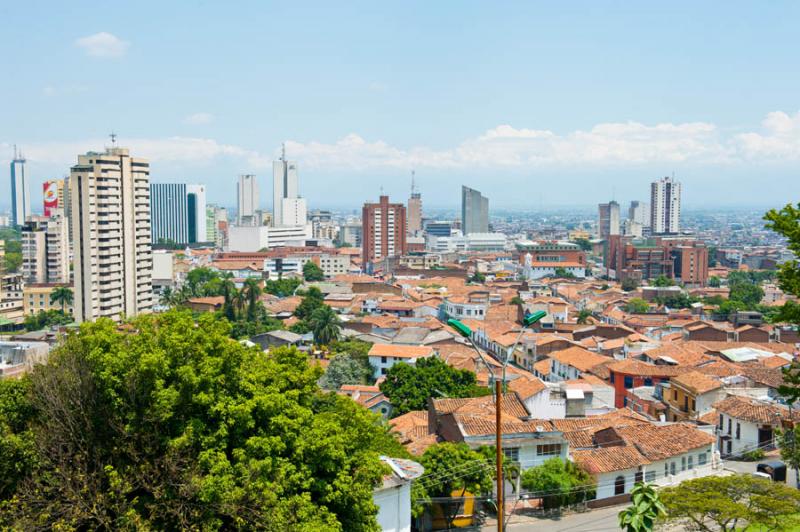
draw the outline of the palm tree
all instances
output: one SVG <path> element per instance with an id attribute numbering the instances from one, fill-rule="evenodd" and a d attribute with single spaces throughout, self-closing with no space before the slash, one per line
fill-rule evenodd
<path id="1" fill-rule="evenodd" d="M 588 323 L 588 319 L 592 316 L 592 312 L 587 309 L 582 309 L 579 313 L 577 319 L 577 323 L 580 324 L 584 324 Z"/>
<path id="2" fill-rule="evenodd" d="M 255 321 L 256 313 L 257 306 L 262 290 L 260 283 L 256 278 L 248 278 L 245 282 L 242 291 L 245 297 L 247 304 L 247 317 L 249 321 Z"/>
<path id="3" fill-rule="evenodd" d="M 61 306 L 62 314 L 66 315 L 66 309 L 67 305 L 71 305 L 73 302 L 73 291 L 69 287 L 65 286 L 59 286 L 54 289 L 51 293 L 50 299 L 50 303 L 53 304 L 60 301 Z"/>
<path id="4" fill-rule="evenodd" d="M 169 307 L 175 303 L 176 298 L 176 294 L 171 287 L 167 286 L 162 290 L 159 301 L 161 305 Z"/>
<path id="5" fill-rule="evenodd" d="M 232 297 L 232 304 L 235 311 L 235 319 L 240 319 L 246 305 L 247 300 L 246 295 L 244 288 L 240 290 L 234 289 L 234 293 Z"/>
<path id="6" fill-rule="evenodd" d="M 229 272 L 222 275 L 222 292 L 224 299 L 224 312 L 226 317 L 231 321 L 235 321 L 234 299 L 236 296 L 237 291 L 233 279 L 233 275 Z"/>
<path id="7" fill-rule="evenodd" d="M 324 305 L 313 311 L 309 322 L 313 335 L 315 343 L 323 345 L 327 345 L 339 338 L 340 332 L 341 322 L 336 314 L 331 307 Z"/>

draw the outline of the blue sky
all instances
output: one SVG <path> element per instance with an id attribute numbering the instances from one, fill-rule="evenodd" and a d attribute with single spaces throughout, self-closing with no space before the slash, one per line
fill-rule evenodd
<path id="1" fill-rule="evenodd" d="M 0 70 L 5 74 L 0 89 L 1 208 L 7 208 L 7 169 L 13 143 L 24 148 L 37 206 L 41 180 L 66 174 L 78 152 L 102 148 L 111 130 L 138 155 L 151 159 L 153 180 L 207 183 L 213 200 L 232 206 L 236 175 L 249 172 L 262 176 L 263 206 L 269 207 L 271 163 L 285 140 L 289 156 L 300 163 L 301 190 L 313 207 L 356 206 L 384 190 L 399 199 L 407 197 L 411 170 L 415 168 L 426 205 L 457 206 L 462 182 L 485 192 L 494 206 L 585 205 L 609 199 L 646 199 L 649 181 L 674 172 L 683 183 L 686 206 L 775 205 L 798 200 L 800 189 L 800 41 L 797 37 L 800 4 L 789 2 L 394 2 L 30 2 L 0 3 Z"/>

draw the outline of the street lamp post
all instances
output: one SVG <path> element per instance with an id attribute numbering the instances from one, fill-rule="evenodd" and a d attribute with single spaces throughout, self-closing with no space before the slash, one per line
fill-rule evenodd
<path id="1" fill-rule="evenodd" d="M 504 484 L 502 465 L 503 461 L 502 448 L 502 408 L 503 392 L 505 388 L 506 370 L 509 360 L 509 353 L 505 355 L 502 367 L 502 381 L 497 380 L 494 372 L 485 359 L 472 338 L 473 331 L 466 325 L 458 320 L 450 319 L 446 322 L 457 331 L 460 335 L 468 340 L 486 367 L 494 383 L 495 393 L 495 415 L 496 427 L 495 431 L 496 449 L 496 482 L 498 517 L 498 532 L 504 532 Z M 518 337 L 512 347 L 511 353 L 513 354 L 523 335 L 531 326 L 546 316 L 546 312 L 538 311 L 523 317 L 523 326 Z"/>

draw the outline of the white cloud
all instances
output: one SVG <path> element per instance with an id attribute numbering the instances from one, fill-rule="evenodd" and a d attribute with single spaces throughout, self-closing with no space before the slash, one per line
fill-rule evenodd
<path id="1" fill-rule="evenodd" d="M 190 114 L 184 118 L 184 123 L 191 125 L 204 125 L 212 123 L 215 117 L 212 114 L 203 112 L 198 113 Z"/>
<path id="2" fill-rule="evenodd" d="M 671 168 L 676 162 L 700 165 L 726 165 L 740 163 L 796 163 L 800 158 L 800 113 L 773 112 L 768 114 L 758 128 L 740 133 L 725 132 L 712 124 L 701 122 L 646 124 L 635 122 L 600 123 L 589 129 L 560 134 L 547 129 L 519 128 L 504 123 L 449 148 L 437 150 L 422 146 L 405 147 L 395 146 L 381 140 L 368 140 L 357 134 L 351 133 L 333 142 L 307 141 L 286 141 L 287 155 L 307 168 L 330 170 L 356 170 L 425 168 L 438 169 L 520 169 L 545 167 L 573 169 L 618 168 L 647 165 Z M 280 151 L 265 152 L 200 137 L 130 138 L 121 137 L 119 143 L 153 162 L 195 167 L 211 165 L 222 157 L 238 162 L 238 168 L 260 171 L 269 168 Z M 99 149 L 108 144 L 108 138 L 65 143 L 57 142 L 25 145 L 28 160 L 66 168 L 75 162 L 77 154 Z M 214 117 L 198 112 L 186 118 L 187 123 L 206 123 Z"/>
<path id="3" fill-rule="evenodd" d="M 75 41 L 76 46 L 83 49 L 86 54 L 93 57 L 108 58 L 113 58 L 122 57 L 127 51 L 130 46 L 130 42 L 124 41 L 112 34 L 107 32 L 100 32 L 95 34 L 80 38 Z"/>

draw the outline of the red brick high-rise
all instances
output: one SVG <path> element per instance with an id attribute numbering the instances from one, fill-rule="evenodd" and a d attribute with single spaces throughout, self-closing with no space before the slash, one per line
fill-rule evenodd
<path id="1" fill-rule="evenodd" d="M 378 203 L 365 203 L 362 212 L 362 255 L 363 265 L 366 269 L 369 263 L 375 263 L 388 257 L 404 255 L 407 250 L 406 236 L 407 230 L 406 207 L 401 203 L 389 203 L 389 197 L 381 195 Z"/>

